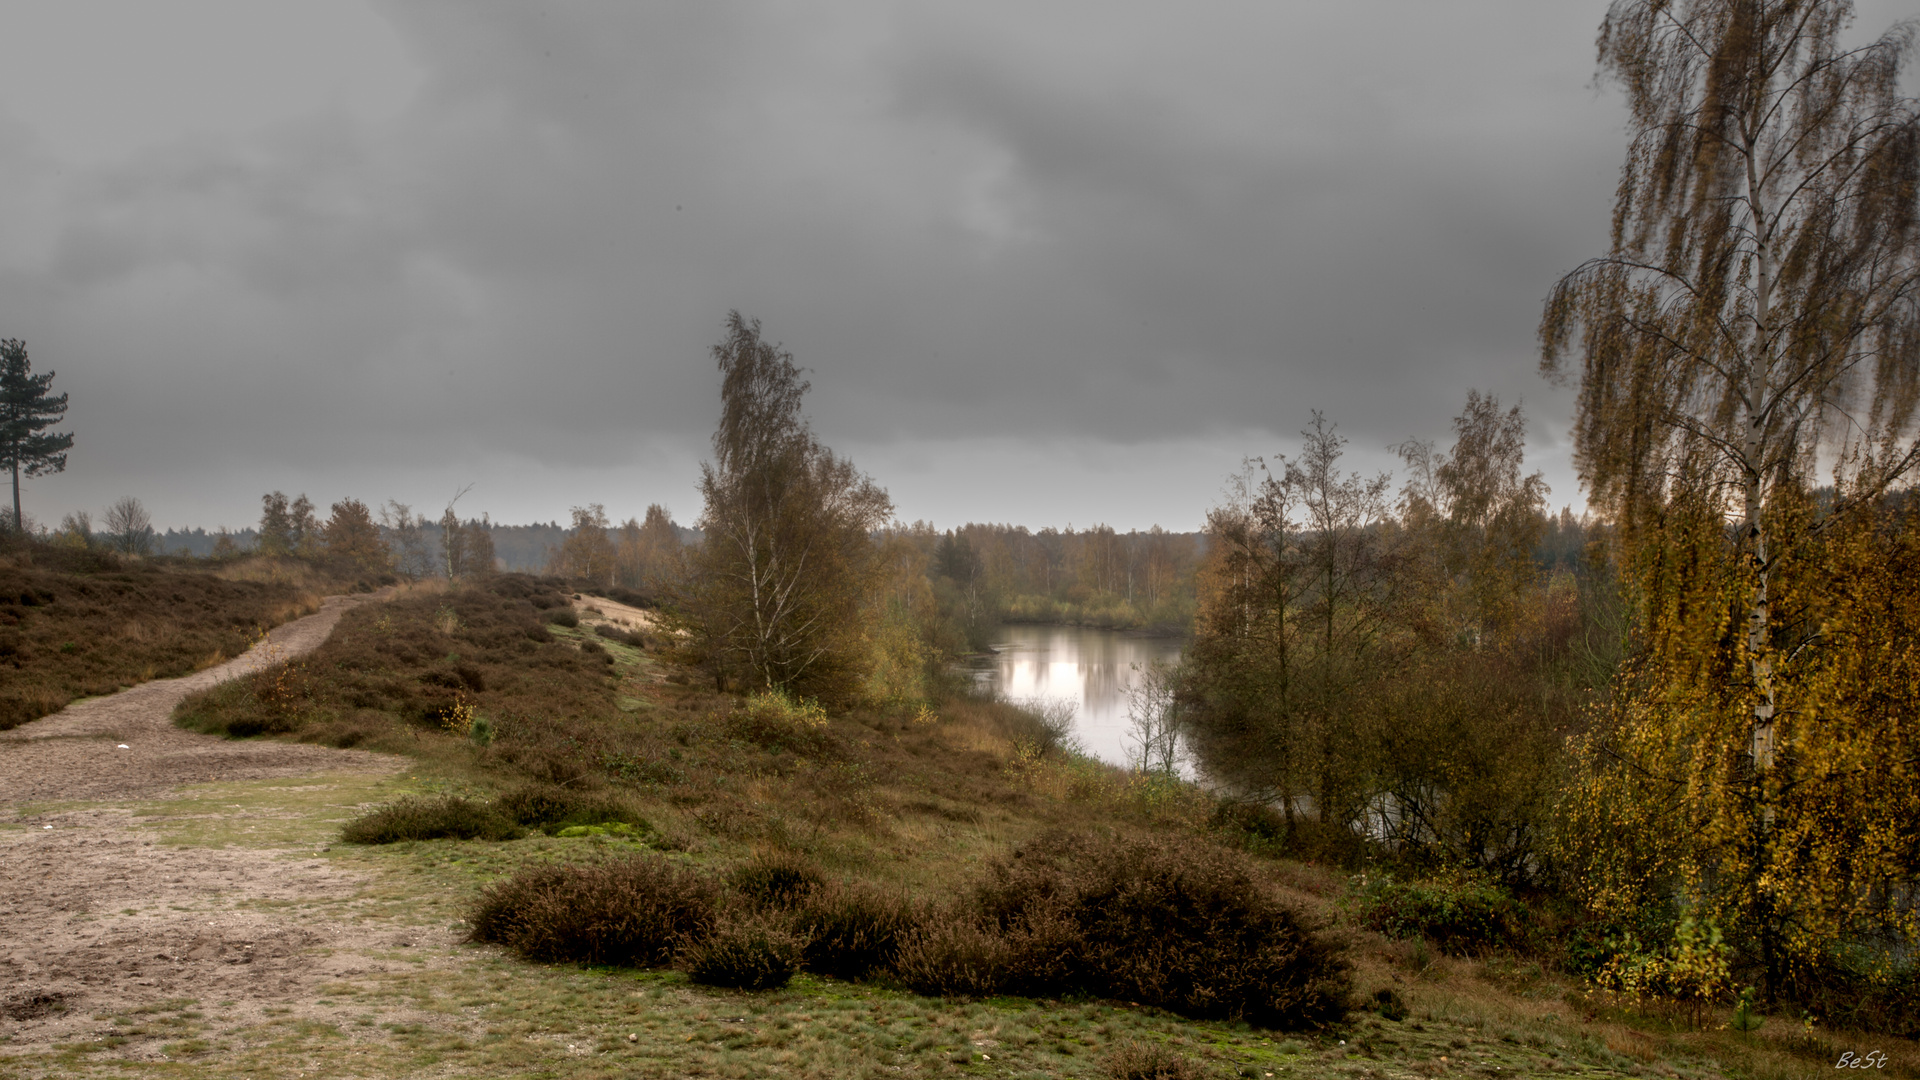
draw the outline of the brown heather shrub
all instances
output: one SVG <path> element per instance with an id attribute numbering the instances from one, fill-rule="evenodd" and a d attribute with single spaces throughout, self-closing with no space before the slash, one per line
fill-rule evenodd
<path id="1" fill-rule="evenodd" d="M 1350 1009 L 1348 967 L 1335 945 L 1311 931 L 1292 910 L 1278 903 L 1253 879 L 1240 855 L 1209 846 L 1156 840 L 1123 840 L 1092 834 L 1054 833 L 1029 844 L 998 864 L 972 897 L 971 921 L 964 910 L 911 936 L 901 949 L 898 968 L 909 985 L 939 992 L 1056 994 L 1077 991 L 1151 1004 L 1189 1017 L 1244 1019 L 1255 1026 L 1289 1029 L 1319 1026 L 1340 1021 Z"/>
<path id="2" fill-rule="evenodd" d="M 797 908 L 825 879 L 817 866 L 808 859 L 788 852 L 763 853 L 735 869 L 728 877 L 728 884 L 756 910 L 770 908 L 784 910 Z"/>
<path id="3" fill-rule="evenodd" d="M 701 939 L 713 924 L 718 887 L 711 878 L 652 852 L 584 864 L 541 864 L 524 867 L 484 891 L 469 914 L 472 941 L 499 944 L 528 960 L 651 967 L 665 965 L 685 943 Z"/>
<path id="4" fill-rule="evenodd" d="M 812 888 L 790 912 L 795 930 L 806 939 L 805 968 L 813 973 L 851 980 L 864 978 L 877 971 L 894 969 L 902 941 L 919 925 L 914 908 L 904 895 L 887 893 L 869 885 L 831 881 Z"/>
<path id="5" fill-rule="evenodd" d="M 403 841 L 442 839 L 471 840 L 511 840 L 523 836 L 525 832 L 492 806 L 454 796 L 436 799 L 407 797 L 377 809 L 347 824 L 342 830 L 342 841 L 359 844 L 385 844 Z"/>
<path id="6" fill-rule="evenodd" d="M 242 653 L 262 629 L 311 610 L 293 584 L 226 581 L 193 564 L 171 559 L 123 561 L 100 549 L 68 548 L 10 537 L 6 556 L 0 559 L 0 731 L 57 711 L 76 697 L 106 694 L 148 678 L 180 676 Z"/>
<path id="7" fill-rule="evenodd" d="M 780 920 L 765 914 L 730 912 L 721 916 L 704 937 L 689 941 L 680 954 L 678 965 L 694 983 L 751 990 L 773 989 L 785 986 L 800 966 L 804 956 L 805 940 Z"/>
<path id="8" fill-rule="evenodd" d="M 1010 991 L 1010 970 L 1017 957 L 1004 935 L 968 917 L 968 911 L 951 910 L 937 911 L 901 939 L 895 961 L 895 974 L 911 989 L 927 995 L 990 996 Z"/>
<path id="9" fill-rule="evenodd" d="M 598 636 L 624 644 L 634 648 L 645 649 L 648 644 L 648 638 L 643 632 L 636 630 L 628 630 L 611 623 L 601 623 L 594 630 Z"/>
<path id="10" fill-rule="evenodd" d="M 553 833 L 570 826 L 624 823 L 643 831 L 652 829 L 647 821 L 619 796 L 605 791 L 581 791 L 549 784 L 532 784 L 522 786 L 506 793 L 495 804 L 502 813 L 520 824 Z"/>
<path id="11" fill-rule="evenodd" d="M 1161 1044 L 1130 1041 L 1121 1044 L 1102 1060 L 1102 1066 L 1110 1080 L 1205 1080 L 1214 1076 L 1215 1072 Z"/>

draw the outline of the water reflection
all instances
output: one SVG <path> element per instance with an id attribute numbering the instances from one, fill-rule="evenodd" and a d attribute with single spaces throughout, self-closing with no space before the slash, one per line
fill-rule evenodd
<path id="1" fill-rule="evenodd" d="M 1129 723 L 1126 692 L 1137 677 L 1136 672 L 1155 660 L 1172 662 L 1180 658 L 1182 639 L 1133 636 L 1099 629 L 1009 623 L 996 631 L 994 652 L 975 673 L 976 680 L 1015 700 L 1034 698 L 1068 702 L 1076 705 L 1076 732 L 1085 750 L 1104 760 L 1122 765 L 1127 762 Z"/>

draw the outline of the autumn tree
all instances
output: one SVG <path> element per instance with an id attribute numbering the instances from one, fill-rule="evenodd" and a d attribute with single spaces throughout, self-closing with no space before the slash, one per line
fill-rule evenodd
<path id="1" fill-rule="evenodd" d="M 464 576 L 487 575 L 495 572 L 497 555 L 491 531 L 490 515 L 484 513 L 479 520 L 470 520 L 461 526 L 462 548 L 461 570 Z"/>
<path id="2" fill-rule="evenodd" d="M 1208 771 L 1243 792 L 1280 805 L 1289 818 L 1309 803 L 1320 824 L 1341 832 L 1359 815 L 1369 785 L 1353 761 L 1367 686 L 1392 669 L 1393 659 L 1388 647 L 1394 586 L 1389 553 L 1381 544 L 1389 477 L 1340 472 L 1345 441 L 1317 410 L 1297 459 L 1249 463 L 1226 504 L 1209 515 L 1210 556 L 1203 574 L 1201 607 L 1183 686 L 1187 730 Z"/>
<path id="3" fill-rule="evenodd" d="M 257 531 L 256 550 L 263 555 L 284 555 L 293 553 L 295 541 L 295 529 L 288 498 L 278 490 L 262 495 L 262 514 Z"/>
<path id="4" fill-rule="evenodd" d="M 145 555 L 151 553 L 154 539 L 150 516 L 139 499 L 133 496 L 125 496 L 109 506 L 104 519 L 105 528 L 110 542 L 115 550 L 128 555 Z"/>
<path id="5" fill-rule="evenodd" d="M 30 478 L 64 471 L 67 451 L 73 444 L 72 434 L 46 432 L 67 410 L 68 394 L 48 395 L 54 372 L 34 376 L 24 342 L 17 339 L 0 340 L 0 463 L 12 476 L 12 505 L 11 528 L 16 532 L 25 532 L 26 524 L 21 511 L 19 480 L 24 475 Z"/>
<path id="6" fill-rule="evenodd" d="M 356 572 L 376 576 L 389 570 L 391 556 L 368 507 L 357 499 L 346 499 L 332 504 L 330 517 L 321 531 L 322 550 L 327 558 Z"/>
<path id="7" fill-rule="evenodd" d="M 605 588 L 613 584 L 615 573 L 615 548 L 608 534 L 609 524 L 603 504 L 594 503 L 584 507 L 572 507 L 572 528 L 560 546 L 549 554 L 548 573 Z"/>
<path id="8" fill-rule="evenodd" d="M 1920 462 L 1912 425 L 1920 375 L 1920 112 L 1898 89 L 1915 31 L 1907 24 L 1856 48 L 1841 41 L 1853 11 L 1843 0 L 1617 0 L 1600 29 L 1599 68 L 1626 91 L 1632 137 L 1617 193 L 1611 248 L 1555 285 L 1540 325 L 1545 373 L 1579 378 L 1576 459 L 1594 504 L 1616 521 L 1646 640 L 1633 693 L 1620 701 L 1613 756 L 1595 751 L 1594 768 L 1640 770 L 1660 780 L 1651 787 L 1595 776 L 1586 797 L 1651 798 L 1663 811 L 1619 803 L 1610 811 L 1662 834 L 1637 890 L 1687 889 L 1755 942 L 1770 992 L 1787 973 L 1791 932 L 1820 907 L 1818 896 L 1864 885 L 1791 874 L 1787 840 L 1805 825 L 1784 816 L 1806 788 L 1837 782 L 1815 763 L 1836 729 L 1822 716 L 1786 710 L 1833 642 L 1815 621 L 1783 623 L 1778 586 L 1852 510 L 1871 504 Z M 1627 745 L 1686 748 L 1651 763 L 1624 754 Z M 1833 495 L 1813 495 L 1821 463 L 1835 463 Z"/>
<path id="9" fill-rule="evenodd" d="M 389 499 L 382 508 L 379 515 L 382 533 L 390 552 L 391 565 L 396 572 L 410 580 L 417 580 L 432 573 L 435 561 L 430 550 L 425 530 L 428 520 L 412 511 L 411 506 Z"/>
<path id="10" fill-rule="evenodd" d="M 656 594 L 666 588 L 679 576 L 682 544 L 669 511 L 659 504 L 650 504 L 643 522 L 631 518 L 621 526 L 615 557 L 617 581 L 626 587 Z"/>
<path id="11" fill-rule="evenodd" d="M 835 696 L 853 695 L 872 658 L 861 639 L 861 619 L 877 573 L 872 533 L 888 521 L 892 505 L 885 491 L 818 441 L 800 409 L 809 385 L 788 351 L 763 339 L 759 322 L 744 320 L 737 311 L 729 314 L 723 340 L 711 350 L 722 377 L 722 414 L 713 438 L 713 459 L 702 464 L 701 488 L 706 504 L 699 524 L 706 538 L 693 558 L 697 576 L 675 602 L 698 649 L 720 681 L 735 675 L 753 685 Z"/>

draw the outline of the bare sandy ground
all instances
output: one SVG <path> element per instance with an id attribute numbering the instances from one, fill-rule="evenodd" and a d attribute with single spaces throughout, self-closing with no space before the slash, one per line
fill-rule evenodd
<path id="1" fill-rule="evenodd" d="M 169 844 L 149 800 L 180 799 L 180 786 L 215 781 L 288 779 L 324 789 L 329 778 L 393 774 L 405 765 L 398 757 L 265 740 L 237 742 L 180 730 L 169 721 L 174 708 L 186 695 L 317 648 L 346 609 L 378 597 L 333 597 L 317 613 L 283 625 L 245 656 L 187 677 L 150 682 L 107 697 L 87 700 L 0 736 L 0 1063 L 19 1052 L 98 1035 L 99 1017 L 183 999 L 233 1002 L 220 1013 L 239 1022 L 276 1004 L 311 999 L 318 984 L 366 972 L 375 962 L 365 954 L 416 943 L 394 940 L 395 927 L 336 920 L 363 882 L 305 849 Z M 132 1042 L 117 1057 L 160 1058 L 159 1043 Z"/>

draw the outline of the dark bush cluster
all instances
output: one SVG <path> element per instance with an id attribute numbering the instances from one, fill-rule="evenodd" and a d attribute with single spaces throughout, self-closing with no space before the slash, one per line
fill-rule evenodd
<path id="1" fill-rule="evenodd" d="M 551 785 L 523 785 L 503 795 L 496 804 L 500 811 L 519 824 L 553 833 L 568 827 L 625 824 L 644 832 L 652 827 L 620 797 L 607 791 L 582 791 Z"/>
<path id="2" fill-rule="evenodd" d="M 870 885 L 831 881 L 812 890 L 790 912 L 795 930 L 805 939 L 805 969 L 820 974 L 850 980 L 865 978 L 877 972 L 890 972 L 895 968 L 901 942 L 921 924 L 920 914 L 903 894 L 885 892 Z"/>
<path id="3" fill-rule="evenodd" d="M 1384 875 L 1368 881 L 1354 901 L 1361 924 L 1393 938 L 1425 937 L 1442 951 L 1454 955 L 1473 955 L 1519 945 L 1525 933 L 1525 920 L 1520 906 L 1503 887 L 1474 877 L 1460 876 L 1401 882 Z"/>
<path id="4" fill-rule="evenodd" d="M 958 904 L 930 907 L 859 884 L 829 881 L 810 863 L 787 856 L 763 856 L 733 871 L 727 904 L 715 882 L 651 853 L 621 861 L 529 868 L 487 891 L 473 915 L 475 940 L 499 942 L 532 959 L 661 965 L 674 956 L 696 981 L 747 988 L 780 985 L 798 968 L 849 979 L 884 973 L 922 992 L 947 995 L 1087 993 L 1150 1004 L 1192 1017 L 1242 1019 L 1262 1027 L 1303 1028 L 1338 1022 L 1349 1010 L 1347 966 L 1335 947 L 1265 893 L 1231 852 L 1189 849 L 1167 842 L 1056 835 L 1027 846 Z"/>
<path id="5" fill-rule="evenodd" d="M 709 877 L 651 852 L 583 864 L 543 864 L 526 867 L 484 891 L 470 916 L 471 940 L 502 945 L 528 959 L 541 962 L 573 962 L 650 967 L 667 964 L 686 943 L 702 939 L 713 924 L 720 886 Z"/>
<path id="6" fill-rule="evenodd" d="M 646 649 L 650 642 L 645 634 L 637 630 L 629 630 L 611 623 L 601 623 L 594 630 L 601 637 L 621 643 L 637 649 Z"/>
<path id="7" fill-rule="evenodd" d="M 789 853 L 760 854 L 729 874 L 729 885 L 755 909 L 791 909 L 799 906 L 813 891 L 824 883 L 824 876 L 811 861 Z"/>
<path id="8" fill-rule="evenodd" d="M 783 987 L 800 968 L 805 956 L 805 942 L 785 920 L 763 914 L 729 913 L 721 917 L 705 936 L 689 941 L 680 953 L 679 964 L 693 982 L 709 985 L 754 990 Z"/>
<path id="9" fill-rule="evenodd" d="M 524 830 L 497 808 L 486 803 L 454 796 L 434 799 L 407 797 L 377 809 L 349 823 L 341 832 L 345 842 L 361 844 L 385 844 L 403 841 L 441 839 L 472 840 L 510 840 L 525 835 Z"/>
<path id="10" fill-rule="evenodd" d="M 907 984 L 929 992 L 1055 994 L 1078 991 L 1148 1003 L 1191 1017 L 1242 1019 L 1263 1027 L 1302 1027 L 1337 1022 L 1349 1009 L 1347 966 L 1335 947 L 1266 893 L 1238 858 L 1223 850 L 1161 841 L 1129 841 L 1090 835 L 1056 834 L 1030 844 L 999 864 L 967 905 L 957 908 L 903 943 L 897 967 Z"/>
<path id="11" fill-rule="evenodd" d="M 652 609 L 658 606 L 657 599 L 651 594 L 616 586 L 604 590 L 596 589 L 589 594 L 600 596 L 631 607 L 645 609 Z"/>

